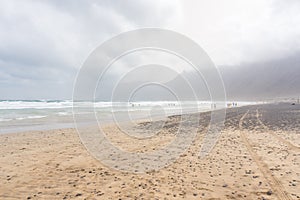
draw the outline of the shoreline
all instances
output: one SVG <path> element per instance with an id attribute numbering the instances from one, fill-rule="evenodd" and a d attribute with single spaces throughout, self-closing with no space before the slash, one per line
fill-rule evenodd
<path id="1" fill-rule="evenodd" d="M 56 122 L 47 124 L 47 121 L 45 121 L 41 124 L 33 125 L 27 124 L 23 126 L 18 125 L 18 126 L 10 128 L 7 128 L 3 127 L 2 130 L 0 128 L 0 135 L 6 134 L 19 133 L 33 131 L 46 131 L 63 129 L 67 129 L 72 128 L 76 129 L 76 124 L 75 126 L 73 115 L 69 117 L 69 119 L 65 121 L 67 122 Z M 189 115 L 200 113 L 208 113 L 213 111 L 210 108 L 209 110 L 197 111 L 187 113 L 177 114 L 172 114 L 155 118 L 153 121 L 159 120 L 161 119 L 179 115 Z M 86 122 L 80 122 L 80 127 L 84 126 L 87 127 L 90 125 L 96 125 L 92 123 L 94 122 L 90 122 L 86 120 L 84 121 Z M 132 121 L 145 121 L 149 120 L 149 117 L 138 117 Z M 248 106 L 254 106 L 252 105 L 241 105 L 241 106 L 225 108 L 220 108 L 222 109 L 226 109 L 226 110 L 243 107 Z M 104 122 L 105 125 L 113 124 L 115 123 L 112 120 Z M 124 121 L 121 123 L 128 123 L 131 121 Z M 257 105 L 263 105 L 261 104 L 254 104 Z M 214 110 L 218 110 L 220 109 L 216 109 Z"/>
<path id="2" fill-rule="evenodd" d="M 293 106 L 287 104 L 273 105 L 259 105 L 235 108 L 228 110 L 224 129 L 217 143 L 209 155 L 201 159 L 197 156 L 203 141 L 210 118 L 208 112 L 200 113 L 201 119 L 200 127 L 190 127 L 197 128 L 197 136 L 191 146 L 174 162 L 157 171 L 151 171 L 139 174 L 124 172 L 109 168 L 89 154 L 81 142 L 74 128 L 43 131 L 33 131 L 0 135 L 1 148 L 0 167 L 0 199 L 26 198 L 35 199 L 92 199 L 96 198 L 103 199 L 135 198 L 180 199 L 184 198 L 191 199 L 263 199 L 295 199 L 300 198 L 300 194 L 297 189 L 300 184 L 300 137 L 298 133 L 300 129 L 300 105 Z M 106 127 L 109 134 L 108 137 L 113 144 L 126 151 L 141 153 L 150 152 L 161 148 L 174 139 L 179 117 L 175 116 L 169 118 L 165 125 L 157 135 L 147 140 L 132 138 L 120 133 L 117 127 L 111 126 Z M 151 123 L 141 123 L 133 130 L 147 133 L 157 122 Z"/>
<path id="3" fill-rule="evenodd" d="M 22 128 L 26 131 L 33 130 L 48 130 L 65 127 L 66 128 L 74 127 L 74 110 L 71 109 L 72 104 L 68 101 L 52 101 L 48 102 L 34 101 L 3 101 L 0 110 L 2 114 L 0 121 L 0 134 L 3 134 L 17 132 L 22 132 Z M 109 102 L 98 102 L 93 111 L 85 107 L 76 107 L 75 114 L 76 117 L 80 123 L 87 124 L 90 122 L 95 122 L 95 114 L 101 120 L 112 122 L 114 116 L 118 116 L 119 120 L 130 121 L 126 114 L 128 111 L 133 120 L 146 119 L 151 119 L 151 116 L 159 116 L 163 115 L 168 116 L 194 112 L 205 112 L 211 110 L 211 105 L 207 102 L 196 102 L 197 105 L 192 102 L 183 102 L 182 107 L 178 107 L 178 103 L 165 101 L 167 102 L 137 102 L 138 106 L 130 107 L 126 104 L 119 102 L 114 113 L 109 112 Z M 159 110 L 152 112 L 153 106 L 157 105 L 162 106 L 164 114 Z M 251 102 L 239 102 L 239 106 L 251 104 Z M 82 102 L 81 106 L 85 106 L 85 102 Z M 256 104 L 259 102 L 252 102 L 252 104 Z"/>

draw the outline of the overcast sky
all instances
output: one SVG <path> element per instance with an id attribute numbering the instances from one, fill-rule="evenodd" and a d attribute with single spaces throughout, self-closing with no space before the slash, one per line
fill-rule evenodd
<path id="1" fill-rule="evenodd" d="M 125 31 L 146 27 L 157 27 L 170 29 L 186 35 L 198 43 L 208 54 L 218 66 L 236 66 L 241 67 L 245 64 L 271 62 L 275 60 L 287 58 L 300 53 L 300 0 L 228 0 L 224 1 L 214 0 L 191 0 L 179 1 L 173 0 L 155 1 L 151 0 L 147 1 L 142 0 L 130 1 L 119 0 L 95 1 L 89 0 L 67 1 L 54 0 L 34 1 L 0 0 L 0 99 L 72 99 L 72 86 L 78 70 L 90 53 L 99 45 L 106 40 Z"/>

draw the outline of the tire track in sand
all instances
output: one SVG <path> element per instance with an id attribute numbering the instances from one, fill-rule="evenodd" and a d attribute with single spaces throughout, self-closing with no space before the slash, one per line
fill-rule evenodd
<path id="1" fill-rule="evenodd" d="M 240 132 L 241 137 L 248 151 L 260 170 L 264 177 L 267 181 L 277 197 L 280 199 L 284 200 L 288 200 L 292 199 L 286 192 L 280 181 L 275 177 L 269 169 L 268 165 L 262 161 L 258 155 L 254 150 L 251 145 L 244 131 L 243 130 L 242 124 L 245 117 L 248 115 L 249 111 L 249 109 L 242 117 L 239 122 L 239 126 Z"/>
<path id="2" fill-rule="evenodd" d="M 259 117 L 259 112 L 257 108 L 256 113 L 256 117 L 258 121 L 261 125 L 266 131 L 268 133 L 275 137 L 276 139 L 283 143 L 291 149 L 294 150 L 299 151 L 300 149 L 300 147 L 294 145 L 290 142 L 283 138 L 279 136 L 268 128 L 261 120 Z"/>

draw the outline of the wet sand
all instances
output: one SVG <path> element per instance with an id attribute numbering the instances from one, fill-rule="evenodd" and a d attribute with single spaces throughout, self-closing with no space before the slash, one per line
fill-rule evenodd
<path id="1" fill-rule="evenodd" d="M 300 105 L 280 104 L 268 105 L 246 106 L 245 107 L 228 109 L 224 129 L 215 147 L 207 157 L 199 159 L 198 153 L 210 119 L 210 113 L 201 113 L 200 126 L 190 128 L 198 129 L 198 133 L 194 142 L 174 163 L 158 171 L 152 171 L 142 174 L 137 174 L 110 169 L 96 160 L 86 151 L 74 129 L 65 129 L 46 131 L 38 131 L 12 134 L 0 135 L 0 199 L 300 199 Z M 147 141 L 136 139 L 120 134 L 120 130 L 113 126 L 107 126 L 106 130 L 110 133 L 109 137 L 114 144 L 128 151 L 137 152 L 153 151 L 162 147 L 174 138 L 180 116 L 171 117 L 158 134 Z M 133 129 L 140 132 L 147 132 L 156 123 L 140 123 Z"/>

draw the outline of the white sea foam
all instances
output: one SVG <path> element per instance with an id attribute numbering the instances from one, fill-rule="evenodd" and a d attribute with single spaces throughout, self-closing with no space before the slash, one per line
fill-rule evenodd
<path id="1" fill-rule="evenodd" d="M 31 119 L 36 119 L 48 117 L 46 115 L 40 116 L 41 115 L 37 115 L 35 116 L 29 116 L 26 118 Z"/>
<path id="2" fill-rule="evenodd" d="M 64 112 L 58 112 L 59 117 L 60 116 L 64 116 L 69 115 L 72 113 Z"/>
<path id="3" fill-rule="evenodd" d="M 72 108 L 73 106 L 78 107 L 87 108 L 85 107 L 102 108 L 108 108 L 112 107 L 116 108 L 118 107 L 122 108 L 131 107 L 146 107 L 161 106 L 166 108 L 170 107 L 187 106 L 200 106 L 209 105 L 213 102 L 207 101 L 185 101 L 181 102 L 177 101 L 152 101 L 128 102 L 74 102 L 74 103 L 70 100 L 67 101 L 0 101 L 0 109 L 3 110 L 29 109 L 53 109 Z M 239 104 L 252 104 L 255 102 L 239 102 Z"/>
<path id="4" fill-rule="evenodd" d="M 38 119 L 48 117 L 45 115 L 37 115 L 33 116 L 20 117 L 14 118 L 17 120 L 34 119 Z"/>
<path id="5" fill-rule="evenodd" d="M 7 122 L 13 120 L 11 119 L 0 118 L 0 122 Z"/>
<path id="6" fill-rule="evenodd" d="M 71 108 L 72 106 L 72 102 L 70 101 L 29 101 L 0 101 L 0 109 L 9 110 L 9 109 L 13 110 L 18 109 L 48 109 Z"/>

